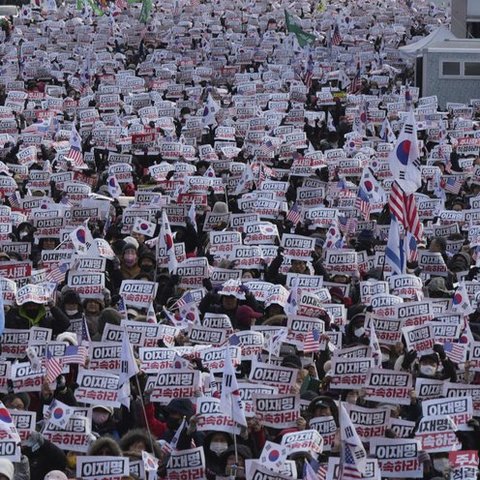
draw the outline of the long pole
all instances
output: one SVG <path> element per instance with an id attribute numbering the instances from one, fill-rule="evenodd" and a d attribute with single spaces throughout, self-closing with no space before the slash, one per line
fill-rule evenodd
<path id="1" fill-rule="evenodd" d="M 141 403 L 144 420 L 146 428 L 149 434 L 149 441 L 153 456 L 155 453 L 152 435 L 147 418 L 147 416 L 143 397 L 139 382 L 138 375 L 135 375 L 136 384 Z"/>

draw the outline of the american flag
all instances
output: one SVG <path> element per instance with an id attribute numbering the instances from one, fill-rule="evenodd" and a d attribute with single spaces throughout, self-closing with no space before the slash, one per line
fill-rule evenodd
<path id="1" fill-rule="evenodd" d="M 349 443 L 345 442 L 342 449 L 342 456 L 340 464 L 340 473 L 339 477 L 343 480 L 353 480 L 362 479 L 363 475 L 358 470 L 353 452 Z"/>
<path id="2" fill-rule="evenodd" d="M 48 271 L 46 275 L 46 279 L 48 282 L 52 282 L 57 284 L 61 283 L 65 281 L 66 272 L 67 272 L 70 266 L 70 262 L 63 262 L 65 263 L 56 264 Z"/>
<path id="3" fill-rule="evenodd" d="M 73 346 L 67 346 L 64 356 L 62 359 L 62 363 L 65 365 L 70 364 L 78 364 L 84 366 L 86 362 L 88 351 L 87 347 L 84 345 L 77 346 L 71 345 Z"/>
<path id="4" fill-rule="evenodd" d="M 20 209 L 22 208 L 21 201 L 21 197 L 19 192 L 17 191 L 9 197 L 8 198 L 11 208 L 16 209 Z"/>
<path id="5" fill-rule="evenodd" d="M 394 181 L 388 203 L 390 211 L 404 227 L 406 231 L 410 231 L 418 241 L 421 241 L 423 234 L 423 225 L 419 217 L 414 194 L 406 195 L 398 183 Z"/>
<path id="6" fill-rule="evenodd" d="M 45 382 L 49 384 L 55 381 L 59 375 L 61 375 L 63 369 L 62 360 L 54 356 L 53 355 L 48 347 L 46 350 L 46 369 Z"/>
<path id="7" fill-rule="evenodd" d="M 271 140 L 269 139 L 267 139 L 261 144 L 260 149 L 264 155 L 269 156 L 274 153 L 275 153 L 275 146 Z"/>
<path id="8" fill-rule="evenodd" d="M 314 328 L 310 331 L 309 331 L 305 337 L 304 342 L 304 350 L 303 348 L 304 353 L 318 352 L 320 348 L 320 332 L 318 329 Z"/>
<path id="9" fill-rule="evenodd" d="M 286 220 L 290 221 L 295 225 L 296 225 L 300 222 L 301 218 L 301 210 L 297 203 L 296 201 L 290 209 L 287 215 Z"/>
<path id="10" fill-rule="evenodd" d="M 303 480 L 325 480 L 327 474 L 328 468 L 328 464 L 319 464 L 317 461 L 313 460 L 310 463 L 305 461 L 303 472 Z"/>
<path id="11" fill-rule="evenodd" d="M 83 316 L 82 321 L 82 326 L 80 343 L 86 342 L 90 342 L 91 340 L 89 331 L 87 323 L 85 316 Z"/>
<path id="12" fill-rule="evenodd" d="M 359 188 L 355 203 L 355 208 L 357 208 L 362 214 L 365 220 L 368 220 L 370 215 L 371 207 L 370 201 L 367 192 L 361 187 L 359 187 Z"/>
<path id="13" fill-rule="evenodd" d="M 459 192 L 463 185 L 463 180 L 457 176 L 445 176 L 444 178 L 443 176 L 440 185 L 445 191 L 445 192 L 453 194 L 458 195 Z"/>
<path id="14" fill-rule="evenodd" d="M 415 238 L 411 232 L 407 232 L 406 240 L 405 244 L 407 249 L 408 249 L 406 258 L 408 262 L 417 262 L 418 260 L 418 253 L 417 242 Z"/>
<path id="15" fill-rule="evenodd" d="M 186 292 L 186 293 L 182 295 L 182 297 L 177 300 L 176 305 L 177 308 L 182 308 L 189 304 L 196 303 L 193 294 L 189 291 Z"/>
<path id="16" fill-rule="evenodd" d="M 304 76 L 303 81 L 307 89 L 307 91 L 309 91 L 312 85 L 313 71 L 313 60 L 312 55 L 309 55 L 307 63 L 307 67 Z"/>
<path id="17" fill-rule="evenodd" d="M 357 64 L 357 71 L 348 88 L 348 93 L 355 94 L 359 91 L 362 85 L 361 81 L 360 66 L 361 65 Z"/>
<path id="18" fill-rule="evenodd" d="M 339 46 L 342 42 L 342 37 L 341 37 L 339 29 L 338 24 L 336 24 L 333 31 L 332 40 L 332 45 L 337 46 Z"/>
<path id="19" fill-rule="evenodd" d="M 70 144 L 70 149 L 68 153 L 65 157 L 70 160 L 73 166 L 78 168 L 85 166 L 83 158 L 82 150 L 81 141 L 80 137 L 74 125 L 73 124 L 69 140 Z"/>
<path id="20" fill-rule="evenodd" d="M 338 220 L 340 229 L 344 234 L 351 234 L 355 232 L 357 228 L 358 222 L 358 221 L 355 217 L 351 217 L 339 216 Z"/>
<path id="21" fill-rule="evenodd" d="M 465 362 L 466 358 L 466 351 L 465 344 L 449 342 L 446 342 L 443 347 L 446 355 L 451 361 L 457 364 Z"/>

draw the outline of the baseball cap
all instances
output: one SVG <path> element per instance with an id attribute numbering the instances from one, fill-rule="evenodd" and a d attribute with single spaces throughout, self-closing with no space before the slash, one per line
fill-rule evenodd
<path id="1" fill-rule="evenodd" d="M 261 317 L 262 315 L 261 313 L 257 312 L 247 305 L 243 305 L 237 308 L 236 315 L 236 319 L 239 324 L 246 327 L 251 325 L 251 319 L 254 318 L 256 319 Z"/>

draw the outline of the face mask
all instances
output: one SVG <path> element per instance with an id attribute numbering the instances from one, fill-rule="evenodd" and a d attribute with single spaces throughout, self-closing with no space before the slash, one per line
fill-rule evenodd
<path id="1" fill-rule="evenodd" d="M 228 449 L 228 444 L 223 442 L 212 442 L 210 445 L 210 450 L 216 454 L 217 455 L 219 455 Z"/>
<path id="2" fill-rule="evenodd" d="M 382 353 L 382 363 L 385 363 L 389 361 L 390 359 L 390 355 L 388 354 Z"/>
<path id="3" fill-rule="evenodd" d="M 154 266 L 152 265 L 145 265 L 141 267 L 141 270 L 147 273 L 149 273 L 153 271 L 154 270 Z"/>
<path id="4" fill-rule="evenodd" d="M 95 410 L 92 414 L 92 419 L 95 424 L 100 425 L 101 425 L 107 422 L 110 416 L 108 412 L 95 412 Z"/>
<path id="5" fill-rule="evenodd" d="M 167 418 L 166 422 L 167 426 L 170 430 L 177 430 L 180 424 L 180 420 L 173 418 Z"/>
<path id="6" fill-rule="evenodd" d="M 437 472 L 441 472 L 442 474 L 447 473 L 450 467 L 448 458 L 434 458 L 433 460 L 433 464 L 434 468 Z"/>
<path id="7" fill-rule="evenodd" d="M 128 255 L 124 255 L 124 261 L 125 265 L 129 266 L 133 266 L 136 263 L 137 257 L 135 254 L 126 254 Z"/>
<path id="8" fill-rule="evenodd" d="M 365 331 L 364 327 L 361 327 L 354 330 L 354 334 L 356 337 L 360 337 L 364 335 Z"/>
<path id="9" fill-rule="evenodd" d="M 68 316 L 72 316 L 77 314 L 78 313 L 78 309 L 65 309 L 65 312 Z"/>
<path id="10" fill-rule="evenodd" d="M 420 365 L 420 373 L 427 376 L 434 376 L 436 372 L 436 368 L 434 366 L 428 365 Z"/>

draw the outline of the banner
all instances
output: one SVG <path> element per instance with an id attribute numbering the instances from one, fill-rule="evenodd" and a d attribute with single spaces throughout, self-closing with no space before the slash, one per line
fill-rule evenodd
<path id="1" fill-rule="evenodd" d="M 180 479 L 185 480 L 196 480 L 205 478 L 205 461 L 204 452 L 202 447 L 201 447 L 184 450 L 175 450 L 171 452 L 167 465 L 167 480 L 176 480 Z"/>
<path id="2" fill-rule="evenodd" d="M 473 405 L 471 397 L 455 397 L 444 399 L 446 398 L 427 400 L 422 403 L 422 416 L 443 416 L 447 415 L 451 417 L 453 421 L 459 430 L 465 430 L 466 426 L 464 425 L 473 417 Z"/>
<path id="3" fill-rule="evenodd" d="M 145 373 L 156 373 L 160 370 L 166 369 L 170 369 L 174 367 L 174 360 L 177 354 L 176 350 L 160 347 L 141 347 L 139 350 L 140 370 Z"/>
<path id="4" fill-rule="evenodd" d="M 256 383 L 238 382 L 240 397 L 244 405 L 246 417 L 251 417 L 255 415 L 254 411 L 253 402 L 253 394 L 278 395 L 278 389 L 271 386 L 255 384 Z"/>
<path id="5" fill-rule="evenodd" d="M 460 450 L 462 446 L 457 438 L 455 433 L 457 429 L 455 425 L 449 416 L 427 416 L 422 418 L 416 430 L 415 439 L 420 440 L 421 449 L 430 453 L 449 452 L 455 450 Z"/>
<path id="6" fill-rule="evenodd" d="M 120 480 L 124 477 L 128 477 L 129 473 L 129 461 L 128 457 L 108 456 L 77 456 L 76 469 L 76 476 L 84 480 L 99 480 L 103 479 L 116 480 Z"/>
<path id="7" fill-rule="evenodd" d="M 102 342 L 91 342 L 89 346 L 89 351 L 88 355 L 89 359 L 88 368 L 92 370 L 115 370 L 111 373 L 119 373 L 121 366 L 122 343 Z"/>
<path id="8" fill-rule="evenodd" d="M 332 378 L 330 386 L 335 389 L 346 389 L 348 390 L 361 388 L 365 383 L 368 371 L 374 367 L 374 363 L 373 358 L 360 359 L 350 358 L 342 358 L 334 357 L 331 361 L 331 370 L 330 374 Z"/>
<path id="9" fill-rule="evenodd" d="M 236 332 L 236 335 L 239 340 L 239 345 L 241 349 L 241 356 L 242 360 L 253 360 L 257 358 L 259 354 L 261 354 L 264 347 L 264 335 L 260 332 L 256 332 L 247 330 L 243 331 Z"/>
<path id="10" fill-rule="evenodd" d="M 98 298 L 103 299 L 104 295 L 105 277 L 105 273 L 94 273 L 76 272 L 70 271 L 68 275 L 68 286 L 74 290 L 83 298 Z"/>
<path id="11" fill-rule="evenodd" d="M 197 430 L 200 431 L 214 431 L 227 432 L 236 435 L 240 433 L 240 429 L 231 417 L 231 412 L 222 412 L 220 408 L 220 401 L 218 398 L 210 397 L 197 397 L 196 402 Z"/>
<path id="12" fill-rule="evenodd" d="M 149 376 L 147 381 L 146 390 L 151 390 L 151 401 L 164 404 L 168 404 L 172 399 L 179 398 L 187 398 L 194 399 L 197 391 L 200 389 L 200 372 L 197 370 L 189 370 L 172 368 L 160 371 L 157 376 Z"/>
<path id="13" fill-rule="evenodd" d="M 274 395 L 264 394 L 253 394 L 252 397 L 255 415 L 263 426 L 278 429 L 289 428 L 295 426 L 300 414 L 300 401 L 298 395 L 286 395 L 278 394 Z"/>
<path id="14" fill-rule="evenodd" d="M 412 376 L 410 373 L 381 369 L 374 369 L 369 371 L 365 383 L 366 399 L 377 402 L 398 404 L 403 405 L 409 405 L 411 402 L 409 394 L 412 387 Z"/>
<path id="15" fill-rule="evenodd" d="M 98 371 L 79 368 L 77 379 L 78 388 L 75 391 L 75 399 L 79 402 L 91 405 L 98 404 L 115 407 L 120 407 L 119 394 L 119 376 L 114 374 Z"/>
<path id="16" fill-rule="evenodd" d="M 157 293 L 158 284 L 159 283 L 141 280 L 123 280 L 119 292 L 125 303 L 134 307 L 142 309 L 143 308 L 147 309 L 153 301 Z"/>
<path id="17" fill-rule="evenodd" d="M 36 431 L 36 412 L 15 410 L 9 409 L 9 413 L 13 421 L 15 427 L 22 441 L 27 440 L 31 432 Z"/>
<path id="18" fill-rule="evenodd" d="M 380 468 L 382 477 L 391 478 L 423 478 L 423 467 L 418 458 L 420 450 L 420 443 L 418 440 L 404 439 L 397 439 L 377 438 L 370 441 L 370 454 L 377 458 Z"/>
<path id="19" fill-rule="evenodd" d="M 240 365 L 242 359 L 241 352 L 241 348 L 234 346 L 229 346 L 227 347 L 215 347 L 209 348 L 202 350 L 200 356 L 203 366 L 213 373 L 222 373 L 225 367 L 225 362 L 226 350 L 228 347 L 233 366 L 235 367 Z"/>
<path id="20" fill-rule="evenodd" d="M 423 400 L 427 400 L 436 398 L 440 398 L 442 396 L 443 388 L 444 381 L 434 379 L 417 377 L 415 384 L 415 390 L 417 394 L 418 399 Z"/>
<path id="21" fill-rule="evenodd" d="M 477 480 L 479 460 L 478 452 L 473 450 L 461 450 L 459 451 L 449 453 L 449 461 L 451 469 L 451 473 L 450 474 L 452 479 L 471 480 Z"/>
<path id="22" fill-rule="evenodd" d="M 406 351 L 416 350 L 418 358 L 424 355 L 430 354 L 434 352 L 433 347 L 435 343 L 434 335 L 430 324 L 422 324 L 424 325 L 406 327 L 402 328 L 403 335 L 406 343 Z"/>
<path id="23" fill-rule="evenodd" d="M 210 277 L 208 260 L 204 257 L 197 257 L 195 258 L 189 258 L 178 264 L 176 273 L 180 278 L 180 282 L 179 287 L 184 289 L 203 288 L 203 280 Z"/>
<path id="24" fill-rule="evenodd" d="M 61 427 L 48 422 L 46 424 L 42 434 L 45 438 L 62 450 L 86 453 L 94 437 L 91 432 L 91 422 L 89 409 L 76 407 L 71 407 L 74 408 L 74 413 L 69 419 L 65 427 Z M 55 410 L 51 415 L 56 415 Z"/>
<path id="25" fill-rule="evenodd" d="M 365 473 L 359 477 L 363 480 L 381 480 L 381 473 L 378 461 L 377 459 L 366 459 L 366 466 Z M 340 457 L 329 457 L 326 476 L 326 480 L 337 480 L 341 478 L 340 469 Z"/>
<path id="26" fill-rule="evenodd" d="M 281 445 L 286 446 L 289 450 L 289 454 L 300 452 L 306 452 L 318 454 L 323 453 L 323 438 L 317 430 L 313 429 L 305 430 L 294 432 L 284 434 L 281 441 Z"/>
<path id="27" fill-rule="evenodd" d="M 337 427 L 334 417 L 330 416 L 325 417 L 315 417 L 309 420 L 309 427 L 318 431 L 323 439 L 323 451 L 327 452 L 331 451 L 334 444 L 336 433 L 338 428 Z"/>
<path id="28" fill-rule="evenodd" d="M 23 362 L 19 363 L 13 363 L 11 366 L 11 378 L 13 391 L 16 393 L 23 392 L 39 392 L 43 384 L 45 374 L 45 370 L 34 371 L 31 366 L 30 362 Z"/>
<path id="29" fill-rule="evenodd" d="M 298 370 L 294 368 L 279 367 L 266 363 L 259 362 L 255 359 L 252 363 L 249 379 L 251 382 L 255 382 L 273 386 L 277 388 L 280 394 L 292 393 L 296 384 L 298 374 Z"/>
<path id="30" fill-rule="evenodd" d="M 390 416 L 390 410 L 383 408 L 367 408 L 346 404 L 346 407 L 352 422 L 362 442 L 368 442 L 373 438 L 385 436 L 385 432 L 388 427 Z"/>

